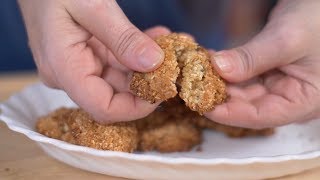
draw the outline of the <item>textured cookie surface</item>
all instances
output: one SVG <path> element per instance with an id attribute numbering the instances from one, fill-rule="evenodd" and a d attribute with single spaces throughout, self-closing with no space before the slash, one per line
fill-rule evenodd
<path id="1" fill-rule="evenodd" d="M 133 152 L 137 148 L 138 138 L 138 133 L 134 122 L 122 122 L 105 125 L 102 125 L 95 122 L 89 114 L 80 109 L 78 109 L 71 113 L 69 118 L 68 123 L 75 139 L 76 144 L 91 147 L 98 149 L 107 150 L 129 152 Z"/>
<path id="2" fill-rule="evenodd" d="M 147 73 L 143 73 L 135 72 L 132 79 L 130 86 L 131 90 L 138 96 L 152 103 L 169 99 L 176 96 L 178 92 L 175 84 L 180 71 L 178 67 L 177 57 L 174 46 L 176 45 L 174 39 L 162 37 L 156 40 L 159 46 L 163 49 L 165 56 L 164 60 L 162 64 L 159 68 L 152 72 Z"/>
<path id="3" fill-rule="evenodd" d="M 209 61 L 210 57 L 206 50 L 202 48 L 198 48 L 194 50 L 187 51 L 180 56 L 179 61 L 183 65 L 181 81 L 181 89 L 179 94 L 189 108 L 194 111 L 198 111 L 201 115 L 202 114 L 213 109 L 215 105 L 223 103 L 226 98 L 225 85 L 223 81 L 215 71 Z"/>
<path id="4" fill-rule="evenodd" d="M 102 125 L 95 122 L 89 114 L 80 109 L 66 108 L 60 108 L 45 116 L 39 118 L 36 127 L 37 131 L 46 136 L 53 138 L 58 139 L 74 144 L 91 147 L 96 149 L 128 152 L 132 152 L 136 150 L 146 151 L 150 151 L 154 150 L 162 152 L 178 152 L 190 150 L 197 145 L 201 144 L 202 140 L 202 130 L 207 129 L 219 131 L 231 137 L 258 136 L 267 136 L 274 133 L 274 129 L 266 129 L 258 130 L 234 127 L 224 125 L 213 122 L 186 107 L 183 100 L 178 96 L 177 97 L 164 102 L 152 113 L 146 117 L 142 119 L 126 123 L 115 123 L 107 125 Z"/>
<path id="5" fill-rule="evenodd" d="M 137 126 L 140 136 L 139 150 L 144 151 L 149 151 L 154 150 L 162 152 L 176 152 L 187 151 L 197 145 L 201 143 L 202 139 L 201 132 L 200 128 L 191 123 L 187 118 L 188 117 L 183 117 L 184 112 L 188 109 L 184 106 L 177 106 L 173 109 L 171 105 L 164 105 L 145 118 L 137 121 Z"/>
<path id="6" fill-rule="evenodd" d="M 130 86 L 132 91 L 138 96 L 152 103 L 167 100 L 176 96 L 179 90 L 179 96 L 184 100 L 186 105 L 193 111 L 197 111 L 202 114 L 213 109 L 217 105 L 223 103 L 226 97 L 225 83 L 215 71 L 210 63 L 210 57 L 207 51 L 196 43 L 191 39 L 183 35 L 174 33 L 169 35 L 159 37 L 156 41 L 163 50 L 165 54 L 165 58 L 163 63 L 159 68 L 152 72 L 146 73 L 141 73 L 135 72 Z"/>
<path id="7" fill-rule="evenodd" d="M 68 120 L 70 114 L 74 109 L 63 108 L 59 108 L 45 116 L 39 118 L 36 125 L 36 128 L 38 132 L 44 135 L 55 139 L 59 139 L 73 144 L 75 143 L 74 137 L 72 135 L 71 130 L 68 124 L 67 123 L 67 118 Z"/>
<path id="8" fill-rule="evenodd" d="M 58 139 L 74 144 L 90 147 L 97 149 L 106 150 L 129 152 L 133 152 L 137 148 L 138 140 L 138 133 L 134 122 L 126 122 L 116 123 L 108 125 L 102 125 L 97 123 L 93 120 L 89 114 L 80 109 L 73 109 L 61 108 L 45 116 L 41 117 L 38 121 L 36 127 L 37 131 L 42 134 L 52 138 Z"/>

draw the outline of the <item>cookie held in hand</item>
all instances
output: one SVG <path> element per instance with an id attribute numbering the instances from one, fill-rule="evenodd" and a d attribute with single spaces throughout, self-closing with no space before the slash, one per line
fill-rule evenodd
<path id="1" fill-rule="evenodd" d="M 205 49 L 201 47 L 190 38 L 179 34 L 174 33 L 169 35 L 159 37 L 155 40 L 165 53 L 165 58 L 163 63 L 159 68 L 152 72 L 146 73 L 134 72 L 130 87 L 134 94 L 151 103 L 167 100 L 176 96 L 179 91 L 179 96 L 183 99 L 185 103 L 191 110 L 199 112 L 201 114 L 213 110 L 215 106 L 224 102 L 227 96 L 225 83 L 213 68 L 210 63 L 210 55 Z"/>

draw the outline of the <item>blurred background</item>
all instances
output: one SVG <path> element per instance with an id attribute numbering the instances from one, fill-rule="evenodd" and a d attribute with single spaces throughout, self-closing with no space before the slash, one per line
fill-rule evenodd
<path id="1" fill-rule="evenodd" d="M 265 23 L 269 12 L 276 2 L 275 0 L 188 0 L 129 0 L 118 0 L 119 4 L 132 22 L 142 30 L 157 25 L 163 25 L 168 27 L 177 32 L 187 32 L 195 36 L 198 42 L 202 45 L 208 48 L 212 48 L 218 50 L 235 46 L 244 42 L 258 32 Z M 0 8 L 0 73 L 9 72 L 35 70 L 35 65 L 33 61 L 32 56 L 28 47 L 27 38 L 24 26 L 16 0 L 2 0 Z"/>
<path id="2" fill-rule="evenodd" d="M 16 0 L 2 0 L 0 7 L 0 72 L 16 71 L 27 70 L 35 70 L 35 65 L 33 61 L 32 56 L 28 47 L 27 42 L 26 34 L 21 16 L 19 10 Z"/>

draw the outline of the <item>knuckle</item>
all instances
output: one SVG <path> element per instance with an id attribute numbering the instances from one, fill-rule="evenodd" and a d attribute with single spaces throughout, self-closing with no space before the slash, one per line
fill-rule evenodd
<path id="1" fill-rule="evenodd" d="M 243 74 L 252 74 L 255 70 L 255 64 L 252 53 L 248 48 L 244 47 L 240 47 L 235 49 L 239 57 L 241 62 L 240 65 L 241 71 L 245 73 Z"/>
<path id="2" fill-rule="evenodd" d="M 135 50 L 135 49 L 138 45 L 138 44 L 142 42 L 142 37 L 141 32 L 137 30 L 138 29 L 133 26 L 127 28 L 121 32 L 118 40 L 116 43 L 116 53 L 117 53 L 122 56 L 130 51 Z"/>

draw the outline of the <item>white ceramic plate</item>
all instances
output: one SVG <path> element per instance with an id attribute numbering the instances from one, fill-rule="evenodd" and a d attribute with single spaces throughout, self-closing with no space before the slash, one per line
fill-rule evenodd
<path id="1" fill-rule="evenodd" d="M 162 154 L 154 152 L 144 153 L 137 153 L 131 154 L 127 153 L 97 150 L 89 148 L 70 144 L 43 136 L 35 131 L 35 124 L 37 117 L 44 115 L 53 110 L 62 106 L 71 107 L 75 105 L 64 92 L 50 89 L 39 83 L 25 89 L 21 92 L 12 96 L 9 100 L 0 105 L 2 112 L 0 118 L 14 131 L 22 133 L 40 145 L 46 153 L 55 158 L 72 166 L 94 172 L 116 176 L 139 179 L 192 179 L 196 178 L 201 179 L 215 178 L 220 179 L 256 179 L 276 177 L 299 172 L 320 166 L 320 120 L 315 120 L 305 124 L 301 124 L 285 126 L 277 129 L 276 134 L 270 137 L 259 137 L 240 139 L 230 139 L 219 133 L 210 131 L 204 132 L 204 139 L 201 152 L 195 150 L 190 152 Z"/>

